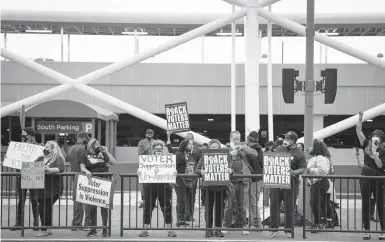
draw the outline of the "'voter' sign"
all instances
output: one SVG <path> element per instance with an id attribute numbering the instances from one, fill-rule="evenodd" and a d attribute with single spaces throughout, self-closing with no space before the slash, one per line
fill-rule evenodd
<path id="1" fill-rule="evenodd" d="M 271 188 L 291 189 L 291 177 L 289 173 L 291 161 L 291 154 L 283 152 L 264 152 L 264 172 L 263 183 L 264 187 Z"/>

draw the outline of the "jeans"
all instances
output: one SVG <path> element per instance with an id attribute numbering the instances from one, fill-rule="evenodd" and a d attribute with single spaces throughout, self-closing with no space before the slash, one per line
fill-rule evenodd
<path id="1" fill-rule="evenodd" d="M 233 225 L 234 222 L 237 228 L 241 228 L 245 226 L 246 225 L 247 209 L 248 208 L 247 203 L 249 193 L 248 184 L 246 184 L 242 182 L 236 182 L 235 184 L 234 182 L 235 190 L 235 195 L 233 198 L 229 197 L 226 201 L 225 209 L 224 214 L 225 212 L 224 219 L 224 227 L 229 227 Z"/>
<path id="2" fill-rule="evenodd" d="M 19 177 L 17 177 L 16 180 L 16 189 L 17 197 L 18 201 L 16 209 L 16 223 L 17 225 L 21 225 L 22 218 L 24 215 L 24 213 L 22 217 L 22 208 L 25 206 L 25 202 L 27 197 L 27 190 L 29 190 L 29 197 L 32 207 L 32 211 L 34 219 L 37 223 L 38 223 L 39 214 L 38 201 L 37 196 L 37 192 L 36 190 L 28 189 L 21 189 L 21 181 Z M 34 225 L 38 226 L 38 224 Z"/>
<path id="3" fill-rule="evenodd" d="M 246 209 L 250 211 L 249 212 L 250 216 L 249 221 L 250 226 L 254 226 L 257 227 L 261 225 L 261 222 L 260 209 L 258 205 L 259 203 L 259 199 L 262 188 L 262 180 L 258 181 L 255 181 L 251 182 L 249 187 L 245 187 L 245 193 L 247 196 L 245 197 L 246 201 Z"/>
<path id="4" fill-rule="evenodd" d="M 158 200 L 161 208 L 161 210 L 164 216 L 165 224 L 172 224 L 172 207 L 171 203 L 172 197 L 172 187 L 168 184 L 161 183 L 159 184 L 143 184 L 144 209 L 143 214 L 143 224 L 149 225 L 151 222 L 152 213 L 156 203 L 156 200 Z"/>
<path id="5" fill-rule="evenodd" d="M 97 206 L 89 205 L 88 205 L 90 216 L 90 222 L 91 222 L 90 226 L 97 226 Z M 100 207 L 101 211 L 102 220 L 102 224 L 103 226 L 107 226 L 108 222 L 108 219 L 109 209 L 107 208 Z"/>
<path id="6" fill-rule="evenodd" d="M 56 195 L 56 196 L 45 198 L 39 198 L 38 201 L 39 213 L 41 221 L 42 226 L 52 226 L 53 205 L 59 198 L 59 195 Z M 42 231 L 46 231 L 48 229 L 42 229 Z"/>
<path id="7" fill-rule="evenodd" d="M 328 203 L 327 198 L 327 192 L 329 188 L 329 181 L 325 178 L 322 179 L 314 183 L 311 187 L 311 198 L 310 203 L 314 217 L 314 223 L 318 225 L 321 224 L 321 219 L 322 211 L 327 211 L 327 207 Z"/>
<path id="8" fill-rule="evenodd" d="M 220 188 L 213 187 L 211 188 L 203 189 L 206 193 L 205 210 L 205 214 L 207 226 L 207 228 L 211 228 L 213 227 L 213 223 L 215 220 L 215 227 L 218 228 L 222 227 L 223 212 L 224 206 L 224 200 L 226 196 L 225 191 L 219 187 Z M 214 207 L 215 205 L 215 209 L 214 211 Z M 215 210 L 215 215 L 214 213 Z"/>
<path id="9" fill-rule="evenodd" d="M 371 195 L 373 194 L 376 202 L 380 224 L 381 230 L 384 231 L 385 229 L 385 211 L 384 207 L 385 195 L 385 189 L 384 182 L 379 180 L 360 180 L 361 193 L 362 201 L 362 218 L 365 231 L 366 230 L 370 230 L 370 205 Z"/>
<path id="10" fill-rule="evenodd" d="M 288 229 L 292 229 L 293 227 L 294 206 L 295 186 L 296 185 L 292 184 L 290 189 L 288 189 L 270 188 L 270 215 L 271 221 L 270 228 L 279 228 L 280 221 L 281 205 L 282 201 L 284 201 L 285 224 L 284 228 Z"/>
<path id="11" fill-rule="evenodd" d="M 74 202 L 74 211 L 72 223 L 72 226 L 82 226 L 83 218 L 84 215 L 84 226 L 90 226 L 91 222 L 89 209 L 89 205 L 78 202 Z"/>

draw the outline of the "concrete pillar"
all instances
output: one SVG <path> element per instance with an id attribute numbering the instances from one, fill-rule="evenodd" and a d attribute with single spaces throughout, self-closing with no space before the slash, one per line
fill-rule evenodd
<path id="1" fill-rule="evenodd" d="M 114 133 L 115 130 L 114 125 L 114 120 L 111 120 L 110 123 L 110 145 L 109 150 L 112 155 L 114 155 L 114 139 L 115 133 L 114 135 L 115 131 Z"/>
<path id="2" fill-rule="evenodd" d="M 91 123 L 92 121 L 92 129 L 91 134 L 92 138 L 96 138 L 96 122 L 95 118 L 92 118 Z M 100 143 L 100 140 L 99 141 Z"/>
<path id="3" fill-rule="evenodd" d="M 313 120 L 313 126 L 314 130 L 320 130 L 324 128 L 324 116 L 322 115 L 314 115 Z"/>
<path id="4" fill-rule="evenodd" d="M 97 126 L 98 129 L 97 134 L 97 138 L 99 141 L 100 142 L 101 142 L 102 132 L 101 134 L 102 130 L 101 132 L 102 129 L 101 128 L 102 124 L 102 120 L 97 120 L 97 122 L 98 128 Z"/>
<path id="5" fill-rule="evenodd" d="M 107 122 L 106 120 L 106 124 L 105 139 L 105 145 L 108 149 L 110 152 L 110 120 L 108 120 Z"/>

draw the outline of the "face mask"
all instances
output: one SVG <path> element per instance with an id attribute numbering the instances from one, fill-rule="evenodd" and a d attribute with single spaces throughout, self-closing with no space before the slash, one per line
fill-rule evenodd
<path id="1" fill-rule="evenodd" d="M 372 146 L 372 151 L 373 153 L 377 152 L 377 149 L 380 143 L 380 139 L 377 137 L 373 137 L 371 138 Z"/>
<path id="2" fill-rule="evenodd" d="M 154 155 L 162 155 L 162 149 L 154 149 Z"/>
<path id="3" fill-rule="evenodd" d="M 190 153 L 191 151 L 191 149 L 187 148 L 186 147 L 185 152 Z"/>
<path id="4" fill-rule="evenodd" d="M 95 150 L 96 155 L 97 154 L 101 152 L 101 151 L 100 147 L 96 147 Z"/>
<path id="5" fill-rule="evenodd" d="M 286 138 L 283 142 L 282 146 L 284 147 L 288 147 L 292 145 L 294 142 L 290 140 L 286 140 Z"/>
<path id="6" fill-rule="evenodd" d="M 48 149 L 44 149 L 43 152 L 43 153 L 46 157 L 50 152 Z"/>
<path id="7" fill-rule="evenodd" d="M 87 146 L 89 140 L 88 139 L 84 139 L 83 141 L 83 145 Z"/>
<path id="8" fill-rule="evenodd" d="M 28 137 L 29 136 L 23 135 L 22 134 L 21 139 L 23 142 L 27 141 Z"/>
<path id="9" fill-rule="evenodd" d="M 149 140 L 149 142 L 152 138 L 152 136 L 146 136 L 147 140 Z"/>

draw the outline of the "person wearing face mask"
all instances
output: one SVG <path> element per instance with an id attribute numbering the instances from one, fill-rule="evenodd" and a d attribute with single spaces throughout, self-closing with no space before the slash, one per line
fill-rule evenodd
<path id="1" fill-rule="evenodd" d="M 151 146 L 154 140 L 153 138 L 154 136 L 154 131 L 151 129 L 147 129 L 145 133 L 145 136 L 146 138 L 139 141 L 138 146 L 138 156 L 143 155 L 150 155 L 151 151 Z M 139 206 L 139 208 L 143 208 L 143 194 L 141 197 L 142 201 Z"/>
<path id="2" fill-rule="evenodd" d="M 27 189 L 21 189 L 21 180 L 20 176 L 16 178 L 16 192 L 18 197 L 18 201 L 16 211 L 16 222 L 15 226 L 11 229 L 13 231 L 21 229 L 22 213 L 22 208 L 23 206 L 24 208 L 27 195 Z M 37 195 L 35 190 L 30 189 L 29 192 L 29 198 L 31 202 L 32 207 L 33 219 L 33 226 L 39 226 L 39 213 L 38 206 Z M 22 142 L 30 144 L 40 145 L 42 144 L 37 143 L 35 139 L 35 131 L 32 127 L 27 127 L 22 130 L 21 139 Z M 34 229 L 35 232 L 39 229 Z M 17 170 L 18 173 L 21 170 Z"/>
<path id="3" fill-rule="evenodd" d="M 45 167 L 44 166 L 45 174 L 44 189 L 37 190 L 37 192 L 39 211 L 42 226 L 52 226 L 52 220 L 53 204 L 59 199 L 63 192 L 63 179 L 61 176 L 53 175 L 56 173 L 64 172 L 65 168 L 64 160 L 65 160 L 60 148 L 55 141 L 48 141 L 45 146 L 44 151 L 44 156 L 38 159 L 38 161 L 44 161 Z M 46 229 L 42 229 L 42 231 L 35 236 L 38 237 L 44 237 L 53 234 L 50 230 Z"/>
<path id="4" fill-rule="evenodd" d="M 143 193 L 144 203 L 143 220 L 144 228 L 147 229 L 139 233 L 139 237 L 145 237 L 149 236 L 148 228 L 150 227 L 151 219 L 153 210 L 155 206 L 157 199 L 160 205 L 161 209 L 164 216 L 165 223 L 167 228 L 171 229 L 172 225 L 172 188 L 170 184 L 162 183 L 147 183 L 143 185 Z M 152 144 L 151 150 L 150 154 L 155 155 L 160 155 L 164 154 L 164 148 L 165 146 L 162 140 L 155 140 Z M 175 232 L 170 229 L 167 234 L 170 237 L 175 237 L 177 236 Z M 138 176 L 141 176 L 141 173 L 138 168 Z M 176 170 L 175 173 L 176 176 Z"/>
<path id="5" fill-rule="evenodd" d="M 82 153 L 79 159 L 81 172 L 85 173 L 90 180 L 93 173 L 101 173 L 108 172 L 108 165 L 115 165 L 116 162 L 114 158 L 108 151 L 106 147 L 100 145 L 99 141 L 93 138 L 88 141 L 86 148 L 86 151 Z M 97 207 L 90 205 L 88 207 L 90 215 L 91 222 L 90 226 L 97 226 Z M 107 208 L 101 208 L 102 222 L 103 226 L 107 226 L 108 214 L 109 212 Z M 95 228 L 92 228 L 87 235 L 87 237 L 96 236 L 97 232 Z M 107 229 L 103 229 L 102 236 L 107 238 L 108 234 Z"/>
<path id="6" fill-rule="evenodd" d="M 189 205 L 188 198 L 187 194 L 192 193 L 193 184 L 191 182 L 191 178 L 181 177 L 177 177 L 176 183 L 177 203 L 177 214 L 178 212 L 177 220 L 178 218 L 177 226 L 184 225 L 188 225 L 186 222 L 193 219 L 188 217 L 189 215 Z M 192 140 L 184 139 L 180 144 L 178 152 L 176 152 L 176 168 L 178 174 L 183 174 L 190 173 L 192 169 L 194 175 L 195 169 L 195 162 L 191 155 L 191 151 L 193 146 Z"/>
<path id="7" fill-rule="evenodd" d="M 215 226 L 217 230 L 216 231 L 208 230 L 206 233 L 206 237 L 211 237 L 215 235 L 217 237 L 224 237 L 224 234 L 219 230 L 222 226 L 223 213 L 224 207 L 224 201 L 226 197 L 225 188 L 227 187 L 223 186 L 213 186 L 209 187 L 206 187 L 205 190 L 207 194 L 205 195 L 207 196 L 205 202 L 206 204 L 205 215 L 207 226 L 207 228 L 213 228 L 213 222 L 215 219 Z M 197 175 L 204 176 L 205 173 L 203 157 L 201 158 L 198 163 L 195 171 Z M 221 144 L 219 140 L 213 139 L 208 144 L 209 149 L 221 149 Z M 231 167 L 228 172 L 231 174 Z M 215 206 L 215 217 L 214 214 L 214 204 Z"/>
<path id="8" fill-rule="evenodd" d="M 85 148 L 88 142 L 89 138 L 87 132 L 82 131 L 77 134 L 77 140 L 76 144 L 71 147 L 69 151 L 68 159 L 71 165 L 71 171 L 74 172 L 81 172 L 80 165 L 79 161 L 80 159 L 81 154 L 85 152 Z M 72 226 L 81 226 L 83 221 L 83 216 L 85 213 L 85 221 L 84 226 L 90 226 L 90 221 L 89 212 L 86 205 L 82 203 L 78 202 L 74 202 L 74 211 L 72 223 Z M 72 231 L 75 231 L 79 229 L 77 229 L 72 229 Z"/>
<path id="9" fill-rule="evenodd" d="M 360 175 L 367 176 L 385 176 L 385 135 L 383 131 L 379 130 L 374 130 L 367 140 L 362 131 L 363 112 L 359 112 L 359 120 L 356 128 L 356 132 L 362 148 L 364 152 L 364 164 Z M 370 230 L 370 200 L 372 194 L 376 202 L 381 231 L 385 231 L 385 217 L 384 204 L 385 184 L 383 180 L 367 180 L 361 179 L 360 182 L 362 205 L 362 218 L 364 230 Z M 371 234 L 365 233 L 362 239 L 367 240 L 371 239 Z M 385 234 L 380 232 L 379 239 L 381 240 L 385 240 Z"/>
<path id="10" fill-rule="evenodd" d="M 296 188 L 296 186 L 299 186 L 299 176 L 304 172 L 306 167 L 307 167 L 305 154 L 296 146 L 296 142 L 298 139 L 298 135 L 293 131 L 289 131 L 285 136 L 282 146 L 277 148 L 276 152 L 283 152 L 290 153 L 291 157 L 291 161 L 289 173 L 292 177 L 291 184 L 291 188 L 289 189 L 271 188 L 270 191 L 270 217 L 271 219 L 270 228 L 279 228 L 280 216 L 280 206 L 283 200 L 284 203 L 285 223 L 285 229 L 292 229 L 293 225 L 294 207 L 294 199 Z M 271 231 L 268 237 L 272 238 L 278 235 L 278 231 Z M 291 233 L 285 232 L 286 238 L 291 238 Z"/>

